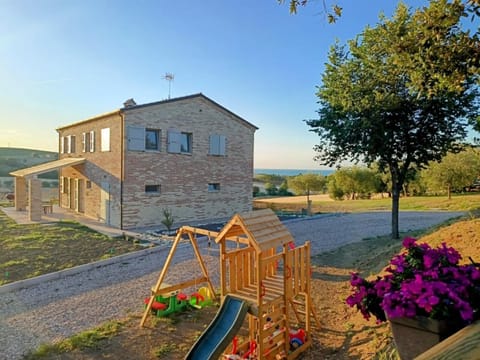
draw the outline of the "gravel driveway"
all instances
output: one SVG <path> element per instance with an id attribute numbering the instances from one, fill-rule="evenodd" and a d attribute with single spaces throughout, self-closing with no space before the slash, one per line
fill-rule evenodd
<path id="1" fill-rule="evenodd" d="M 143 298 L 149 295 L 149 288 L 154 285 L 168 253 L 168 247 L 163 250 L 123 262 L 96 268 L 56 280 L 46 282 L 27 288 L 0 295 L 0 359 L 10 360 L 19 359 L 30 350 L 35 349 L 42 343 L 61 339 L 98 325 L 108 320 L 122 317 L 131 312 L 141 312 L 143 307 Z M 387 212 L 374 212 L 370 213 L 322 215 L 307 219 L 290 220 L 285 223 L 294 237 L 298 245 L 309 239 L 312 245 L 312 255 L 339 247 L 347 243 L 360 241 L 364 238 L 389 234 L 391 229 L 391 214 Z M 400 212 L 400 231 L 423 229 L 464 214 L 460 212 Z M 174 266 L 169 273 L 171 282 L 181 280 L 182 274 L 191 275 L 193 254 L 189 243 L 182 243 L 179 247 L 174 259 Z M 213 250 L 209 256 L 206 252 L 206 239 L 198 241 L 205 255 L 205 261 L 214 282 L 218 283 L 218 260 Z"/>

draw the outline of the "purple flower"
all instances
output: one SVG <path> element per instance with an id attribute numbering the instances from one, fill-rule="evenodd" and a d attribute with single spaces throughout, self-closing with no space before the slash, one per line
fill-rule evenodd
<path id="1" fill-rule="evenodd" d="M 351 273 L 352 294 L 346 299 L 347 304 L 358 309 L 367 320 L 373 315 L 377 318 L 377 322 L 385 321 L 385 313 L 389 318 L 402 317 L 428 316 L 435 319 L 460 318 L 469 323 L 480 316 L 480 269 L 478 265 L 459 265 L 460 255 L 454 248 L 448 246 L 444 243 L 436 248 L 431 248 L 427 243 L 417 244 L 414 238 L 406 238 L 402 241 L 406 251 L 392 258 L 389 265 L 385 270 L 387 274 L 372 281 L 365 280 L 357 273 Z"/>
<path id="2" fill-rule="evenodd" d="M 427 292 L 427 288 L 426 284 L 421 276 L 422 275 L 417 274 L 416 276 L 415 274 L 415 278 L 413 281 L 405 282 L 402 285 L 402 289 L 415 295 L 421 295 Z"/>
<path id="3" fill-rule="evenodd" d="M 403 247 L 407 248 L 407 249 L 412 247 L 416 245 L 416 239 L 409 237 L 405 237 L 402 243 Z"/>
<path id="4" fill-rule="evenodd" d="M 408 264 L 407 264 L 403 255 L 395 255 L 390 262 L 391 265 L 395 266 L 394 270 L 392 271 L 402 273 Z"/>
<path id="5" fill-rule="evenodd" d="M 438 253 L 433 250 L 427 250 L 423 256 L 423 260 L 424 268 L 426 269 L 430 269 L 434 267 L 437 264 L 439 257 Z"/>
<path id="6" fill-rule="evenodd" d="M 461 256 L 455 249 L 451 247 L 447 247 L 446 243 L 442 243 L 442 250 L 446 257 L 448 262 L 453 265 L 459 264 L 458 263 L 461 258 Z"/>
<path id="7" fill-rule="evenodd" d="M 379 280 L 374 286 L 377 296 L 381 297 L 385 295 L 385 294 L 389 292 L 392 286 L 388 279 L 386 280 Z"/>
<path id="8" fill-rule="evenodd" d="M 456 307 L 457 307 L 460 313 L 461 318 L 464 320 L 468 321 L 472 321 L 473 319 L 473 311 L 472 307 L 466 302 L 462 301 L 458 303 Z"/>
<path id="9" fill-rule="evenodd" d="M 476 268 L 473 266 L 469 266 L 470 273 L 470 277 L 472 281 L 480 280 L 480 270 Z"/>
<path id="10" fill-rule="evenodd" d="M 351 278 L 350 282 L 351 286 L 357 286 L 362 284 L 366 281 L 364 279 L 360 277 L 358 273 L 352 272 L 351 274 Z"/>
<path id="11" fill-rule="evenodd" d="M 424 309 L 427 313 L 431 313 L 435 305 L 436 306 L 440 301 L 440 299 L 436 296 L 432 294 L 428 294 L 420 297 L 416 302 L 419 307 Z"/>

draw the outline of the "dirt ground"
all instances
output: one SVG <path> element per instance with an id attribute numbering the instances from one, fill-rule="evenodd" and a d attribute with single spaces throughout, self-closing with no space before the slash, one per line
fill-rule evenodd
<path id="1" fill-rule="evenodd" d="M 373 275 L 379 272 L 390 257 L 401 249 L 400 242 L 384 239 L 372 239 L 348 245 L 334 251 L 316 256 L 312 258 L 312 296 L 321 324 L 320 328 L 313 328 L 313 346 L 299 358 L 308 360 L 319 359 L 397 359 L 388 324 L 376 324 L 374 320 L 365 321 L 359 313 L 345 305 L 345 299 L 350 293 L 349 276 L 351 271 L 361 269 L 363 275 Z M 167 318 L 150 318 L 147 322 L 147 327 L 143 328 L 138 327 L 141 314 L 132 314 L 125 320 L 125 324 L 117 335 L 99 343 L 93 348 L 56 355 L 46 359 L 182 359 L 197 338 L 215 315 L 219 307 L 213 306 L 198 310 L 192 310 Z M 444 241 L 458 249 L 467 262 L 470 255 L 476 261 L 480 260 L 480 218 L 458 222 L 421 239 L 435 246 Z"/>

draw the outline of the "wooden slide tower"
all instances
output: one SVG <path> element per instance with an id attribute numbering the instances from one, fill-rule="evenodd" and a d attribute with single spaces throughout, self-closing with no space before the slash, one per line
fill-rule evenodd
<path id="1" fill-rule="evenodd" d="M 310 246 L 309 242 L 295 248 L 293 236 L 270 208 L 243 214 L 236 214 L 222 229 L 215 240 L 220 246 L 221 294 L 222 298 L 228 294 L 244 300 L 250 304 L 249 319 L 249 336 L 257 345 L 257 355 L 259 359 L 272 359 L 281 358 L 294 359 L 311 345 L 311 335 L 312 317 L 319 328 L 318 318 L 315 313 L 310 294 Z M 300 327 L 306 332 L 306 342 L 291 352 L 290 334 L 293 325 Z M 246 349 L 250 342 L 245 342 L 242 346 Z M 235 239 L 233 243 L 228 239 Z"/>
<path id="2" fill-rule="evenodd" d="M 311 335 L 312 320 L 320 327 L 310 295 L 310 279 L 311 275 L 310 258 L 310 242 L 295 247 L 292 235 L 271 209 L 267 209 L 234 215 L 219 233 L 203 229 L 187 227 L 179 229 L 179 234 L 188 233 L 203 272 L 202 277 L 193 282 L 207 281 L 208 287 L 212 287 L 193 234 L 202 234 L 214 237 L 219 246 L 220 266 L 220 293 L 222 301 L 227 294 L 247 302 L 249 306 L 248 321 L 248 339 L 237 346 L 237 350 L 247 353 L 254 341 L 257 359 L 295 359 L 312 345 Z M 170 261 L 168 259 L 152 292 L 157 293 L 162 292 L 161 285 Z M 297 328 L 305 334 L 297 348 L 292 346 L 291 334 L 295 334 Z M 178 285 L 182 286 L 193 285 L 191 280 Z M 149 309 L 148 305 L 141 323 L 143 325 Z M 174 254 L 175 243 L 170 254 Z M 169 286 L 169 290 L 179 286 Z"/>

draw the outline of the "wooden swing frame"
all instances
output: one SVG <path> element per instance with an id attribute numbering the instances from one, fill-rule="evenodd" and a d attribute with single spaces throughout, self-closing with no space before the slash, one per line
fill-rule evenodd
<path id="1" fill-rule="evenodd" d="M 150 299 L 146 307 L 139 326 L 144 326 L 146 320 L 151 311 L 152 305 L 157 295 L 167 295 L 173 292 L 203 283 L 206 283 L 212 295 L 215 297 L 215 291 L 209 276 L 198 245 L 196 235 L 216 236 L 218 233 L 204 229 L 187 226 L 183 226 L 178 230 L 171 249 L 154 287 L 152 287 Z M 186 281 L 173 285 L 164 283 L 164 280 L 173 258 L 177 249 L 177 247 L 185 234 L 187 234 L 194 251 L 195 256 L 200 266 L 203 276 Z"/>

